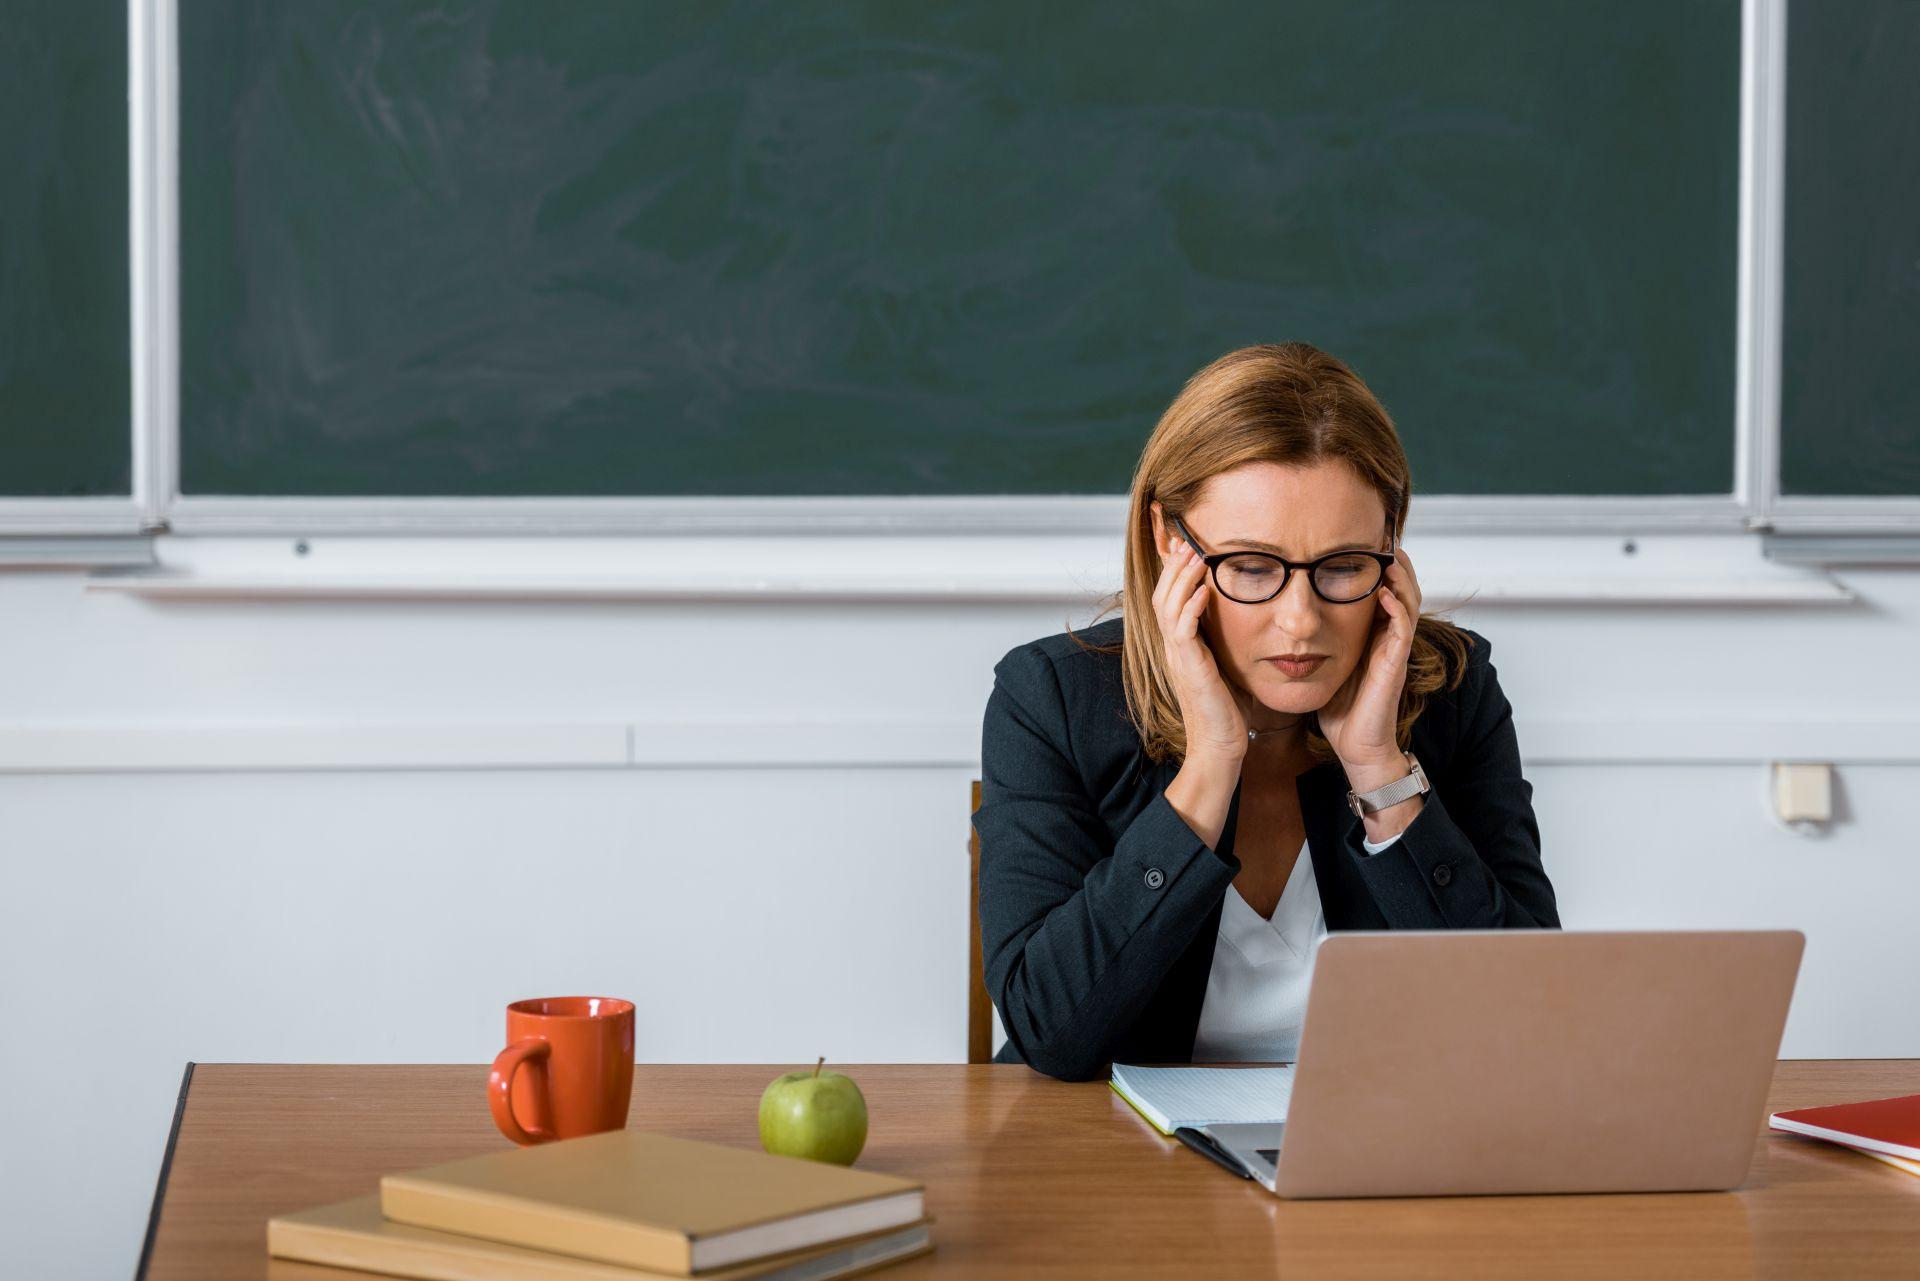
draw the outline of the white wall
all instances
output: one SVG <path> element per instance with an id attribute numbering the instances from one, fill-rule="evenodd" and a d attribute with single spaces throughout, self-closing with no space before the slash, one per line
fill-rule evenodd
<path id="1" fill-rule="evenodd" d="M 15 1100 L 0 1178 L 0 1236 L 21 1276 L 125 1276 L 132 1268 L 185 1061 L 484 1061 L 498 1048 L 506 1000 L 570 990 L 635 998 L 643 1060 L 803 1063 L 965 1059 L 968 792 L 992 665 L 1007 648 L 1089 616 L 1072 589 L 1112 577 L 1113 552 L 1099 540 L 504 541 L 317 539 L 303 558 L 281 540 L 161 539 L 162 568 L 208 586 L 279 583 L 278 596 L 152 599 L 65 571 L 0 573 L 0 1037 Z M 1920 574 L 1908 569 L 1813 571 L 1773 565 L 1746 536 L 1586 537 L 1418 537 L 1407 542 L 1431 609 L 1478 589 L 1456 620 L 1487 635 L 1516 719 L 1545 849 L 1567 927 L 1794 926 L 1809 936 L 1783 1056 L 1920 1056 L 1920 939 L 1910 927 L 1920 874 L 1911 810 L 1920 771 Z M 1772 760 L 1835 762 L 1837 821 L 1816 836 L 1786 831 L 1769 816 L 1766 786 Z M 635 588 L 614 599 L 488 599 L 489 584 L 585 575 Z M 663 580 L 742 581 L 779 578 L 770 599 L 645 599 Z M 285 591 L 364 591 L 377 578 L 391 589 L 461 581 L 466 599 L 314 599 Z"/>

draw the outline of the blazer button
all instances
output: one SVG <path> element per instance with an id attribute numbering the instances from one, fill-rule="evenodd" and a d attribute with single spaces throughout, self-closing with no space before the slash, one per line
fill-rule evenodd
<path id="1" fill-rule="evenodd" d="M 1152 889 L 1159 889 L 1163 884 L 1165 879 L 1162 870 L 1156 867 L 1152 867 L 1147 870 L 1144 877 L 1146 885 Z"/>
<path id="2" fill-rule="evenodd" d="M 1435 883 L 1441 886 L 1449 885 L 1451 878 L 1451 870 L 1449 865 L 1442 864 L 1434 868 L 1432 875 Z"/>

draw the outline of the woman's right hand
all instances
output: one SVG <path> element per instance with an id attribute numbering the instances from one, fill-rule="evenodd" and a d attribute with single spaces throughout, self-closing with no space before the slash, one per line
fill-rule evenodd
<path id="1" fill-rule="evenodd" d="M 1204 563 L 1191 547 L 1174 535 L 1174 551 L 1163 560 L 1162 572 L 1152 597 L 1174 690 L 1184 723 L 1188 759 L 1200 755 L 1238 762 L 1243 759 L 1248 747 L 1248 722 L 1239 702 L 1226 683 L 1201 631 L 1201 618 L 1214 589 Z"/>

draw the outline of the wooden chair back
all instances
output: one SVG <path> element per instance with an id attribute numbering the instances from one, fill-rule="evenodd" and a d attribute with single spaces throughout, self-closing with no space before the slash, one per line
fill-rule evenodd
<path id="1" fill-rule="evenodd" d="M 979 887 L 980 859 L 979 836 L 970 823 L 969 842 L 970 862 L 969 930 L 970 942 L 968 1020 L 968 1063 L 990 1063 L 993 1055 L 992 1038 L 993 1012 L 985 981 L 979 910 Z M 981 802 L 982 782 L 974 779 L 971 785 L 971 811 L 977 811 Z"/>

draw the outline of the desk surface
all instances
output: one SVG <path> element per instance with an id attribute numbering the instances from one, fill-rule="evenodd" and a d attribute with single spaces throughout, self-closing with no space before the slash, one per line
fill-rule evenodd
<path id="1" fill-rule="evenodd" d="M 936 1247 L 932 1254 L 875 1272 L 874 1277 L 1114 1278 L 1171 1276 L 1329 1278 L 1394 1275 L 1500 1277 L 1911 1277 L 1920 1263 L 1920 1177 L 1829 1144 L 1767 1131 L 1761 1115 L 1754 1164 L 1737 1192 L 1284 1201 L 1161 1136 L 1102 1083 L 1061 1083 L 1021 1065 L 841 1065 L 868 1098 L 872 1129 L 857 1166 L 922 1179 Z M 273 1277 L 273 1281 L 339 1281 L 358 1274 L 269 1260 L 263 1237 L 268 1216 L 376 1190 L 379 1174 L 504 1148 L 484 1106 L 485 1067 L 461 1065 L 190 1065 L 156 1197 L 144 1275 L 154 1281 Z M 757 1102 L 766 1083 L 796 1065 L 637 1064 L 629 1126 L 758 1149 Z M 1777 1067 L 1767 1111 L 1920 1092 L 1920 1060 L 1785 1060 Z"/>

